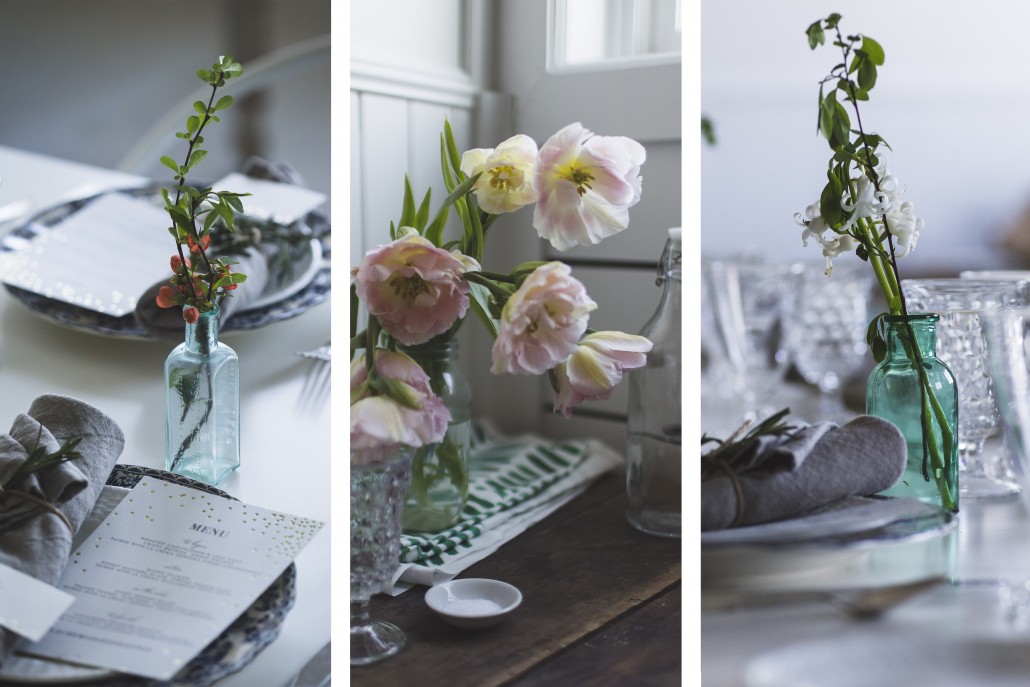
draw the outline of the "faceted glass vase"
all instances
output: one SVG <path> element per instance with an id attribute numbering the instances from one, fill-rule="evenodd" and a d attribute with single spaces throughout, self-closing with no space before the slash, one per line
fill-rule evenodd
<path id="1" fill-rule="evenodd" d="M 936 324 L 939 318 L 936 314 L 919 313 L 906 316 L 887 316 L 887 356 L 874 368 L 868 380 L 866 400 L 866 413 L 891 421 L 900 429 L 907 443 L 907 464 L 901 479 L 883 495 L 911 497 L 957 513 L 959 500 L 958 453 L 958 393 L 955 379 L 948 367 L 936 357 Z M 937 421 L 927 422 L 927 417 L 938 418 L 937 408 L 951 437 L 949 441 Z M 922 382 L 919 368 L 914 361 L 917 356 L 921 361 L 922 372 L 926 377 L 926 384 Z M 917 351 L 912 351 L 913 336 Z M 930 431 L 924 437 L 924 426 Z M 926 391 L 928 385 L 933 394 Z"/>
<path id="2" fill-rule="evenodd" d="M 185 323 L 185 340 L 170 353 L 165 362 L 166 447 L 166 470 L 212 485 L 219 484 L 240 465 L 239 435 L 240 414 L 239 363 L 237 355 L 230 347 L 218 341 L 218 323 L 219 311 L 217 307 L 200 315 L 195 323 Z"/>
<path id="3" fill-rule="evenodd" d="M 456 524 L 467 501 L 468 489 L 468 462 L 471 432 L 471 395 L 469 387 L 459 365 L 458 344 L 451 335 L 445 334 L 419 345 L 398 347 L 419 364 L 429 377 L 432 390 L 441 399 L 451 415 L 445 436 L 440 442 L 426 445 L 418 449 L 412 461 L 411 487 L 405 502 L 403 521 L 404 531 L 437 533 Z"/>
<path id="4" fill-rule="evenodd" d="M 627 520 L 634 528 L 653 535 L 676 538 L 681 536 L 682 487 L 681 428 L 681 257 L 679 234 L 672 229 L 661 259 L 658 282 L 665 286 L 656 312 L 640 332 L 653 343 L 644 368 L 628 372 L 629 394 L 627 452 Z"/>
<path id="5" fill-rule="evenodd" d="M 382 590 L 398 567 L 400 550 L 401 516 L 410 481 L 413 450 L 404 447 L 394 454 L 384 455 L 375 463 L 356 465 L 352 462 L 350 474 L 350 547 L 351 640 L 350 649 L 351 663 L 357 665 L 375 662 L 393 655 L 403 647 L 406 641 L 404 632 L 390 622 L 369 618 L 370 597 Z"/>

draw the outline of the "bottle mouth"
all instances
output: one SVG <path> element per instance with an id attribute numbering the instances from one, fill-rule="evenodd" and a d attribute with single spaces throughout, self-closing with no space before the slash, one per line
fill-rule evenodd
<path id="1" fill-rule="evenodd" d="M 891 314 L 886 316 L 886 318 L 889 322 L 896 323 L 913 322 L 918 321 L 937 322 L 940 318 L 939 314 L 931 312 L 916 312 L 906 315 L 895 315 Z"/>

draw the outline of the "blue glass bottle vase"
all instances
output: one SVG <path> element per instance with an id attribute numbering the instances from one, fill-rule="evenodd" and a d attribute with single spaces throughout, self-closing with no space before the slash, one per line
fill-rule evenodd
<path id="1" fill-rule="evenodd" d="M 166 470 L 212 485 L 219 484 L 240 465 L 239 437 L 240 410 L 239 363 L 236 351 L 218 340 L 219 308 L 200 314 L 195 323 L 186 323 L 185 340 L 170 353 L 165 362 L 166 448 Z"/>
<path id="2" fill-rule="evenodd" d="M 890 496 L 903 496 L 938 505 L 953 512 L 958 512 L 958 410 L 957 387 L 954 376 L 947 366 L 936 357 L 936 323 L 940 316 L 930 313 L 919 313 L 906 316 L 887 316 L 887 355 L 873 370 L 868 380 L 866 400 L 866 413 L 891 421 L 900 429 L 907 442 L 907 464 L 901 479 L 883 494 Z M 916 361 L 921 361 L 921 373 Z"/>

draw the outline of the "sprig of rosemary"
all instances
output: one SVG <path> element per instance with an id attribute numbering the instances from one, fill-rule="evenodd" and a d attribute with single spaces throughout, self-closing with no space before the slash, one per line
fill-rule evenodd
<path id="1" fill-rule="evenodd" d="M 72 460 L 81 459 L 82 455 L 78 452 L 77 447 L 81 441 L 81 436 L 68 439 L 54 452 L 47 453 L 46 448 L 40 444 L 43 428 L 40 426 L 35 445 L 24 462 L 10 475 L 0 483 L 0 491 L 18 483 L 31 474 Z"/>
<path id="2" fill-rule="evenodd" d="M 747 455 L 762 436 L 789 437 L 799 430 L 800 426 L 783 421 L 790 412 L 790 408 L 784 408 L 752 427 L 752 421 L 747 421 L 729 437 L 723 440 L 704 434 L 701 439 L 701 446 L 716 442 L 719 446 L 702 455 L 702 480 L 706 479 L 718 466 L 718 462 L 734 469 L 743 456 Z"/>

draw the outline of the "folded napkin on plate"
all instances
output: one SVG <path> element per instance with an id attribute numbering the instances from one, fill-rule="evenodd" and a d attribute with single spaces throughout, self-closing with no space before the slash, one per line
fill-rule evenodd
<path id="1" fill-rule="evenodd" d="M 239 263 L 232 270 L 247 275 L 247 281 L 230 296 L 219 300 L 219 322 L 224 324 L 234 313 L 242 311 L 251 303 L 260 298 L 273 275 L 271 266 L 278 256 L 279 246 L 266 243 L 260 248 L 248 248 L 244 254 L 232 257 Z M 152 336 L 165 339 L 181 339 L 183 335 L 183 322 L 180 308 L 159 308 L 156 303 L 156 297 L 160 287 L 170 284 L 167 278 L 149 287 L 139 298 L 135 310 L 135 317 L 140 326 Z M 285 163 L 274 163 L 252 156 L 245 163 L 241 172 L 249 177 L 300 186 L 306 185 L 303 179 L 292 167 Z M 323 212 L 316 210 L 308 213 L 306 226 L 299 230 L 309 233 L 312 238 L 319 238 L 329 233 L 329 221 Z"/>
<path id="2" fill-rule="evenodd" d="M 872 416 L 860 416 L 841 427 L 828 423 L 800 425 L 798 431 L 788 436 L 761 436 L 751 451 L 726 469 L 710 468 L 701 485 L 701 530 L 705 531 L 759 523 L 790 517 L 848 496 L 873 494 L 893 486 L 904 471 L 907 450 L 903 435 L 892 423 Z"/>
<path id="3" fill-rule="evenodd" d="M 58 583 L 71 551 L 73 536 L 92 509 L 124 446 L 124 436 L 118 425 L 108 416 L 96 408 L 80 400 L 58 395 L 44 395 L 35 399 L 26 413 L 17 416 L 8 435 L 0 435 L 0 481 L 13 474 L 39 442 L 49 453 L 55 452 L 67 439 L 82 438 L 76 449 L 83 457 L 32 473 L 0 494 L 0 562 L 51 585 Z M 0 664 L 11 654 L 20 638 L 16 634 L 0 629 Z M 67 523 L 58 515 L 32 500 L 19 496 L 20 491 L 52 504 L 67 518 Z"/>
<path id="4" fill-rule="evenodd" d="M 581 493 L 596 477 L 622 466 L 622 457 L 598 441 L 573 441 L 553 444 L 537 437 L 500 438 L 486 436 L 478 429 L 474 434 L 470 458 L 469 498 L 460 520 L 455 526 L 435 534 L 403 534 L 401 540 L 400 567 L 382 591 L 395 596 L 417 584 L 429 586 L 448 581 Z"/>
<path id="5" fill-rule="evenodd" d="M 219 300 L 219 322 L 224 323 L 230 317 L 261 296 L 269 277 L 269 269 L 268 258 L 258 250 L 250 247 L 244 255 L 234 257 L 238 264 L 233 266 L 233 271 L 247 275 L 247 280 L 229 297 L 224 297 Z M 149 287 L 140 297 L 135 308 L 135 317 L 140 326 L 149 334 L 157 338 L 182 340 L 184 333 L 183 317 L 181 308 L 162 308 L 157 305 L 156 298 L 160 288 L 169 284 L 167 279 Z"/>

